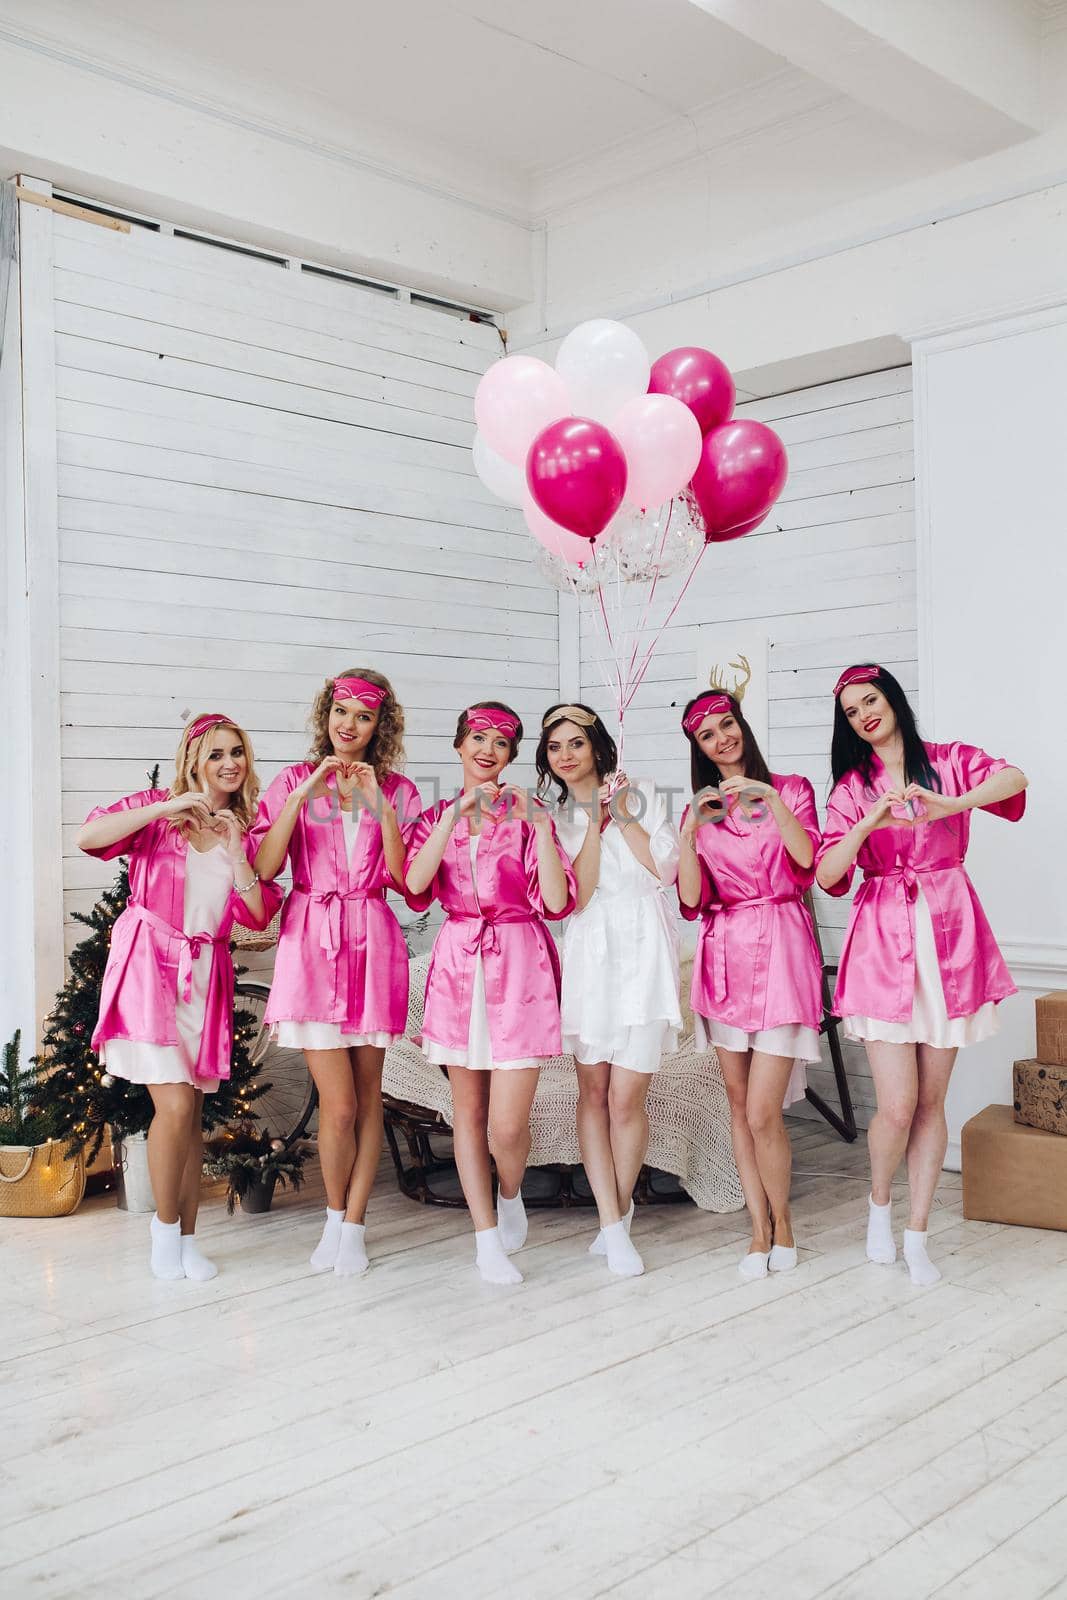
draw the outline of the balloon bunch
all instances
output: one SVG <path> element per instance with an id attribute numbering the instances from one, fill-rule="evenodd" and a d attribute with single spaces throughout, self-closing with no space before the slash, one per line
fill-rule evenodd
<path id="1" fill-rule="evenodd" d="M 579 325 L 562 341 L 554 368 L 533 356 L 506 356 L 484 375 L 476 390 L 474 464 L 480 480 L 497 497 L 523 509 L 528 530 L 543 548 L 539 568 L 556 586 L 596 602 L 590 609 L 609 646 L 620 723 L 681 595 L 647 646 L 642 637 L 658 580 L 689 565 L 683 594 L 706 545 L 739 538 L 759 527 L 782 492 L 788 471 L 785 448 L 773 430 L 755 420 L 733 418 L 736 386 L 726 365 L 711 352 L 694 346 L 672 350 L 652 363 L 640 338 L 623 324 L 601 318 Z M 635 624 L 623 588 L 639 582 L 652 584 L 644 610 Z M 626 617 L 637 630 L 632 642 L 618 640 Z"/>

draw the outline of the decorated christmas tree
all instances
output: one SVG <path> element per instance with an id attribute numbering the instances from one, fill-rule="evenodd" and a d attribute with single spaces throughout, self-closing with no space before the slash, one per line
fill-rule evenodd
<path id="1" fill-rule="evenodd" d="M 47 1108 L 54 1137 L 65 1140 L 70 1154 L 83 1149 L 90 1163 L 98 1154 L 108 1127 L 121 1137 L 146 1131 L 153 1115 L 148 1088 L 108 1074 L 90 1044 L 98 1015 L 102 983 L 115 922 L 130 898 L 127 864 L 123 860 L 116 880 L 87 915 L 75 911 L 74 918 L 92 930 L 69 954 L 70 973 L 47 1020 L 40 1054 L 35 1061 L 47 1076 L 39 1098 Z M 259 1026 L 253 1013 L 240 1008 L 235 1011 L 230 1079 L 221 1082 L 217 1093 L 204 1098 L 204 1130 L 252 1116 L 252 1103 L 265 1086 L 256 1083 L 250 1050 Z M 158 786 L 158 766 L 149 777 L 149 788 Z"/>
<path id="2" fill-rule="evenodd" d="M 21 1031 L 17 1029 L 10 1042 L 4 1046 L 0 1071 L 0 1145 L 29 1146 L 45 1143 L 54 1133 L 51 1119 L 41 1108 L 41 1071 L 34 1061 L 22 1068 L 20 1061 Z"/>

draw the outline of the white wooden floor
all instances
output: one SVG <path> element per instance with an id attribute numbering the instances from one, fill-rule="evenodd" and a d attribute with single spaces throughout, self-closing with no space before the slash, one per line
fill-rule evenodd
<path id="1" fill-rule="evenodd" d="M 0 1353 L 0 1441 L 3 1464 L 0 1594 L 15 1597 L 312 1596 L 531 1600 L 535 1597 L 805 1600 L 808 1596 L 1019 1600 L 1067 1592 L 1067 1236 L 963 1222 L 957 1177 L 947 1176 L 931 1231 L 946 1280 L 932 1291 L 912 1290 L 905 1273 L 864 1262 L 865 1149 L 796 1123 L 796 1213 L 803 1263 L 793 1275 L 746 1286 L 735 1271 L 744 1222 L 678 1207 L 639 1212 L 634 1231 L 649 1269 L 641 1280 L 616 1281 L 587 1253 L 588 1213 L 534 1213 L 521 1289 L 492 1291 L 475 1278 L 465 1217 L 403 1201 L 383 1168 L 368 1238 L 374 1267 L 362 1281 L 310 1276 L 306 1260 L 320 1229 L 317 1193 L 282 1198 L 269 1216 L 227 1218 L 217 1195 L 206 1205 L 201 1235 L 223 1270 L 213 1284 L 157 1284 L 146 1274 L 146 1219 L 120 1213 L 102 1196 L 69 1220 L 0 1223 L 6 1281 Z"/>

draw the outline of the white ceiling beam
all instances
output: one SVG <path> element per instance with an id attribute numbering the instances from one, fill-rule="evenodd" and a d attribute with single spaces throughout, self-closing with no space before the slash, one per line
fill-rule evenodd
<path id="1" fill-rule="evenodd" d="M 1024 139 L 1039 129 L 1041 28 L 1038 12 L 1016 0 L 815 0 L 691 0 L 698 8 L 855 100 L 939 142 L 965 158 L 975 158 Z"/>

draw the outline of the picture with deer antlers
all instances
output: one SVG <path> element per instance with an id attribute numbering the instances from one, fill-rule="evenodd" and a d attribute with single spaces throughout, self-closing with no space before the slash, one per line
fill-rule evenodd
<path id="1" fill-rule="evenodd" d="M 707 686 L 732 695 L 744 704 L 744 715 L 753 730 L 762 749 L 767 750 L 769 743 L 768 635 L 764 629 L 744 623 L 715 623 L 699 627 L 697 639 L 694 690 Z"/>

